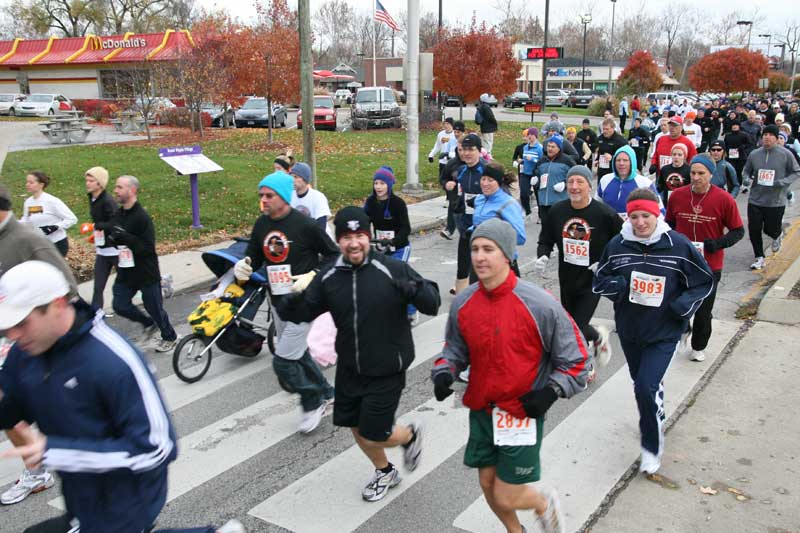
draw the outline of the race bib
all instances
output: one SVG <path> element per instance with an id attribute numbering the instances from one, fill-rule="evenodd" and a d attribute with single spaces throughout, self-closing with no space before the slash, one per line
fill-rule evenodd
<path id="1" fill-rule="evenodd" d="M 589 241 L 572 239 L 568 238 L 563 238 L 563 243 L 564 261 L 568 263 L 580 266 L 589 266 L 590 262 L 589 253 Z"/>
<path id="2" fill-rule="evenodd" d="M 607 169 L 610 168 L 610 160 L 606 158 L 607 154 L 603 154 L 599 156 L 598 163 L 599 168 Z"/>
<path id="3" fill-rule="evenodd" d="M 692 244 L 698 252 L 702 255 L 704 254 L 704 243 L 702 242 L 692 241 Z"/>
<path id="4" fill-rule="evenodd" d="M 287 264 L 281 265 L 272 265 L 267 267 L 268 281 L 270 286 L 270 290 L 273 295 L 284 295 L 290 293 L 293 282 L 291 275 L 291 266 Z"/>
<path id="5" fill-rule="evenodd" d="M 507 412 L 495 406 L 492 411 L 493 431 L 494 445 L 499 446 L 531 446 L 536 444 L 537 438 L 536 421 L 530 418 L 519 419 Z"/>
<path id="6" fill-rule="evenodd" d="M 541 174 L 540 179 L 540 188 L 546 188 L 548 183 L 548 174 Z"/>
<path id="7" fill-rule="evenodd" d="M 392 240 L 395 236 L 395 232 L 390 230 L 376 230 L 376 240 Z M 379 251 L 394 250 L 394 247 L 390 245 L 386 246 L 379 244 L 375 246 Z"/>
<path id="8" fill-rule="evenodd" d="M 94 242 L 96 246 L 101 247 L 105 245 L 105 241 L 104 232 L 103 230 L 94 230 L 93 234 L 94 236 Z"/>
<path id="9" fill-rule="evenodd" d="M 629 294 L 629 302 L 650 307 L 660 307 L 663 301 L 666 277 L 662 276 L 658 276 L 632 271 L 631 274 Z"/>
<path id="10" fill-rule="evenodd" d="M 659 168 L 664 167 L 671 164 L 672 160 L 671 156 L 666 155 L 659 155 Z"/>
<path id="11" fill-rule="evenodd" d="M 639 146 L 639 140 L 635 138 L 631 139 L 630 138 L 629 145 L 634 148 L 640 147 Z"/>
<path id="12" fill-rule="evenodd" d="M 135 264 L 133 253 L 128 247 L 124 246 L 118 246 L 117 249 L 119 250 L 118 263 L 118 268 L 133 268 Z"/>
<path id="13" fill-rule="evenodd" d="M 728 153 L 728 159 L 738 159 L 739 157 L 739 150 L 736 148 L 731 148 Z"/>
<path id="14" fill-rule="evenodd" d="M 771 187 L 774 185 L 775 170 L 770 169 L 762 169 L 758 171 L 757 178 L 757 182 L 759 185 Z"/>

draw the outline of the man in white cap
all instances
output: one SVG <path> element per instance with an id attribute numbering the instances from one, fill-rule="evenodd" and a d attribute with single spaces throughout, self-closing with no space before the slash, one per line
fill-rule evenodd
<path id="1" fill-rule="evenodd" d="M 0 332 L 15 343 L 0 371 L 0 428 L 16 428 L 24 442 L 3 453 L 0 457 L 21 457 L 29 469 L 45 466 L 59 472 L 67 514 L 35 526 L 38 531 L 66 531 L 75 525 L 69 522 L 76 518 L 84 531 L 149 531 L 167 500 L 167 466 L 177 455 L 175 432 L 153 375 L 140 351 L 105 323 L 101 310 L 96 313 L 83 301 L 72 303 L 69 297 L 70 287 L 64 275 L 53 265 L 40 261 L 28 261 L 10 269 L 0 279 Z M 240 533 L 245 529 L 237 522 L 230 522 L 221 528 L 192 531 Z M 26 422 L 37 422 L 38 431 L 30 427 Z"/>

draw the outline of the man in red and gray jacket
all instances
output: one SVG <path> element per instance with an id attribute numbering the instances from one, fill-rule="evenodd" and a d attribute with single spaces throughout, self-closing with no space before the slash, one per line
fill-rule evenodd
<path id="1" fill-rule="evenodd" d="M 555 298 L 537 285 L 517 278 L 510 268 L 516 245 L 516 233 L 508 222 L 495 218 L 478 225 L 471 238 L 471 258 L 479 281 L 460 293 L 451 306 L 447 323 L 445 346 L 431 373 L 436 397 L 440 402 L 452 393 L 450 387 L 460 371 L 471 365 L 470 379 L 462 402 L 470 409 L 470 433 L 464 460 L 467 466 L 479 469 L 479 482 L 489 505 L 508 531 L 522 531 L 517 515 L 518 510 L 534 509 L 544 532 L 563 532 L 564 524 L 556 492 L 544 493 L 527 484 L 540 480 L 539 452 L 543 434 L 544 414 L 559 397 L 568 398 L 585 389 L 587 374 L 587 352 L 580 330 Z"/>

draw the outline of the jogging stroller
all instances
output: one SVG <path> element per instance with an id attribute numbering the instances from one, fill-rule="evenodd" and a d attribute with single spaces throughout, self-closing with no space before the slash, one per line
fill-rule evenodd
<path id="1" fill-rule="evenodd" d="M 172 364 L 175 374 L 184 382 L 193 383 L 202 379 L 210 367 L 213 347 L 217 347 L 225 352 L 246 357 L 254 357 L 260 354 L 266 339 L 270 352 L 274 354 L 274 343 L 276 331 L 267 294 L 267 278 L 264 268 L 254 271 L 249 281 L 243 286 L 239 286 L 233 277 L 232 268 L 236 262 L 245 257 L 248 239 L 236 238 L 234 244 L 225 249 L 205 252 L 200 257 L 217 278 L 211 292 L 204 295 L 201 304 L 189 315 L 188 320 L 193 332 L 182 338 L 174 350 Z M 254 321 L 256 313 L 266 313 L 265 324 Z M 258 310 L 266 299 L 266 310 Z M 266 333 L 266 337 L 258 331 Z"/>

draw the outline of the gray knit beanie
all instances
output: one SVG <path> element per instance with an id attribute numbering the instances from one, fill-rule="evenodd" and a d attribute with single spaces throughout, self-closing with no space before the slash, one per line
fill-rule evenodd
<path id="1" fill-rule="evenodd" d="M 577 175 L 584 177 L 591 188 L 592 184 L 592 179 L 593 177 L 592 172 L 589 168 L 584 165 L 573 165 L 569 170 L 567 176 L 568 180 L 570 176 Z"/>
<path id="2" fill-rule="evenodd" d="M 507 222 L 496 217 L 488 220 L 480 224 L 473 232 L 470 241 L 470 246 L 475 239 L 480 237 L 488 239 L 496 243 L 506 257 L 512 262 L 516 251 L 516 241 L 517 237 L 516 232 L 512 226 Z"/>

